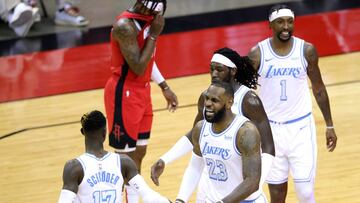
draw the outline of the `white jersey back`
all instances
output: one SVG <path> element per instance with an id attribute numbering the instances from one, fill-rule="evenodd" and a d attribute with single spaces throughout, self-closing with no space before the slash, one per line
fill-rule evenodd
<path id="1" fill-rule="evenodd" d="M 263 103 L 265 110 L 270 121 L 281 122 L 285 123 L 302 117 L 309 114 L 312 109 L 311 99 L 310 94 L 307 77 L 307 62 L 304 56 L 304 40 L 294 37 L 293 38 L 293 44 L 291 50 L 287 56 L 280 56 L 275 53 L 270 44 L 270 38 L 264 40 L 258 44 L 261 52 L 261 61 L 259 71 L 259 96 Z"/>
<path id="2" fill-rule="evenodd" d="M 84 176 L 82 181 L 79 186 L 77 194 L 76 202 L 88 203 L 92 202 L 97 203 L 105 202 L 120 203 L 122 202 L 122 192 L 123 178 L 121 172 L 121 164 L 119 155 L 111 152 L 108 152 L 104 157 L 98 158 L 91 154 L 85 153 L 78 157 L 77 160 L 81 163 L 84 172 Z"/>
<path id="3" fill-rule="evenodd" d="M 234 94 L 234 102 L 231 108 L 232 112 L 235 114 L 239 115 L 243 115 L 242 108 L 243 99 L 245 95 L 248 91 L 251 91 L 250 88 L 246 87 L 245 85 L 241 85 L 238 89 Z"/>
<path id="4" fill-rule="evenodd" d="M 207 188 L 206 194 L 206 199 L 214 202 L 226 196 L 230 193 L 243 181 L 242 170 L 242 159 L 241 154 L 236 147 L 236 136 L 239 129 L 248 119 L 243 116 L 237 115 L 229 127 L 219 134 L 212 132 L 212 124 L 204 120 L 199 140 L 200 148 L 205 164 L 204 170 L 206 171 L 207 177 L 204 177 L 204 183 Z"/>

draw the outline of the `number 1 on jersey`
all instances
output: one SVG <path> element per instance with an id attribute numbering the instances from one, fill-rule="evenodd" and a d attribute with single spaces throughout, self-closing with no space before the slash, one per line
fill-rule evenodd
<path id="1" fill-rule="evenodd" d="M 280 81 L 281 91 L 280 99 L 281 101 L 285 101 L 287 100 L 286 89 L 286 80 L 282 80 Z"/>

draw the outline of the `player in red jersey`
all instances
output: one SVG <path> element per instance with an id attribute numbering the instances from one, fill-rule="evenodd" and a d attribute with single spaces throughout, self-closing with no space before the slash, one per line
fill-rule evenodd
<path id="1" fill-rule="evenodd" d="M 164 96 L 167 101 L 169 111 L 175 111 L 178 105 L 177 97 L 167 84 L 158 69 L 154 60 L 156 43 L 158 37 L 162 31 L 165 23 L 163 15 L 166 9 L 166 0 L 137 0 L 134 6 L 119 15 L 116 19 L 111 32 L 111 47 L 112 51 L 111 64 L 112 75 L 107 82 L 105 89 L 104 99 L 106 112 L 108 120 L 109 140 L 110 145 L 119 153 L 125 153 L 133 159 L 137 166 L 140 173 L 142 159 L 145 155 L 148 141 L 150 134 L 153 115 L 150 91 L 150 80 L 153 79 L 161 88 Z M 128 189 L 128 203 L 138 202 L 134 192 Z"/>

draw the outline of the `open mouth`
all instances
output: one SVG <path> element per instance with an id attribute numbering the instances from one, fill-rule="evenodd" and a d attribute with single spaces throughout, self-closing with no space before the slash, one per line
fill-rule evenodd
<path id="1" fill-rule="evenodd" d="M 207 109 L 205 109 L 205 113 L 206 117 L 213 117 L 214 115 L 214 111 Z"/>
<path id="2" fill-rule="evenodd" d="M 290 32 L 288 31 L 282 31 L 280 34 L 281 38 L 289 38 L 290 36 Z"/>

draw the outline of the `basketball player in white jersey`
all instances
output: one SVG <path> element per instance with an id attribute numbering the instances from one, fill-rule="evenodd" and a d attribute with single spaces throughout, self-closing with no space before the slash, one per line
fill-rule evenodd
<path id="1" fill-rule="evenodd" d="M 205 120 L 199 121 L 192 130 L 193 152 L 190 162 L 184 174 L 179 193 L 176 202 L 187 202 L 201 175 L 203 170 L 207 170 L 207 176 L 204 185 L 208 185 L 205 194 L 205 202 L 211 203 L 226 202 L 240 202 L 244 200 L 254 202 L 263 202 L 264 196 L 260 194 L 248 197 L 258 189 L 260 180 L 261 170 L 260 135 L 256 127 L 253 123 L 243 116 L 232 113 L 231 108 L 233 104 L 233 96 L 234 92 L 229 83 L 221 82 L 213 82 L 207 90 L 205 94 L 205 107 L 204 114 Z"/>
<path id="2" fill-rule="evenodd" d="M 88 203 L 92 202 L 96 203 L 105 202 L 122 203 L 122 189 L 124 182 L 128 184 L 141 195 L 145 203 L 167 203 L 170 201 L 158 193 L 150 189 L 138 171 L 134 162 L 126 155 L 121 155 L 114 153 L 105 151 L 103 145 L 106 135 L 106 120 L 103 114 L 99 111 L 94 110 L 82 116 L 81 121 L 82 127 L 81 132 L 85 137 L 85 144 L 86 152 L 77 158 L 69 161 L 65 164 L 63 175 L 63 185 L 58 202 L 61 203 L 86 202 Z"/>
<path id="3" fill-rule="evenodd" d="M 316 132 L 314 119 L 312 113 L 312 103 L 307 78 L 310 78 L 313 94 L 325 120 L 327 126 L 326 133 L 326 141 L 328 150 L 331 152 L 335 149 L 337 141 L 337 137 L 335 133 L 332 119 L 327 91 L 323 82 L 318 64 L 318 55 L 315 47 L 311 44 L 299 38 L 292 36 L 294 25 L 294 12 L 285 5 L 276 5 L 270 9 L 269 15 L 270 27 L 273 33 L 273 36 L 259 43 L 251 49 L 249 56 L 254 63 L 254 67 L 258 70 L 259 76 L 259 94 L 270 122 L 275 145 L 276 153 L 272 168 L 266 181 L 268 183 L 272 202 L 280 203 L 285 202 L 287 191 L 287 184 L 289 171 L 294 180 L 296 193 L 298 198 L 301 203 L 310 203 L 315 202 L 314 191 L 314 180 L 316 171 L 317 155 Z"/>
<path id="4" fill-rule="evenodd" d="M 262 185 L 268 172 L 270 169 L 275 152 L 273 140 L 269 122 L 259 97 L 249 88 L 256 88 L 258 75 L 251 62 L 247 57 L 242 57 L 235 51 L 226 47 L 215 51 L 210 63 L 210 70 L 212 81 L 221 81 L 229 83 L 235 91 L 234 98 L 234 103 L 232 107 L 232 112 L 236 114 L 243 115 L 252 121 L 257 127 L 261 136 L 262 160 L 262 178 L 261 178 L 259 190 L 262 191 Z M 191 151 L 193 147 L 191 141 L 191 131 L 185 136 L 184 136 L 165 154 L 152 166 L 151 175 L 153 181 L 157 186 L 159 183 L 159 177 L 165 168 L 165 164 L 168 164 L 174 160 Z M 204 91 L 200 96 L 198 102 L 198 112 L 194 122 L 194 126 L 199 121 L 203 119 L 204 99 L 206 91 Z M 202 202 L 202 197 L 207 188 L 206 184 L 203 184 L 203 177 L 200 181 L 198 189 L 197 198 L 198 202 Z M 207 176 L 205 170 L 203 176 Z"/>

